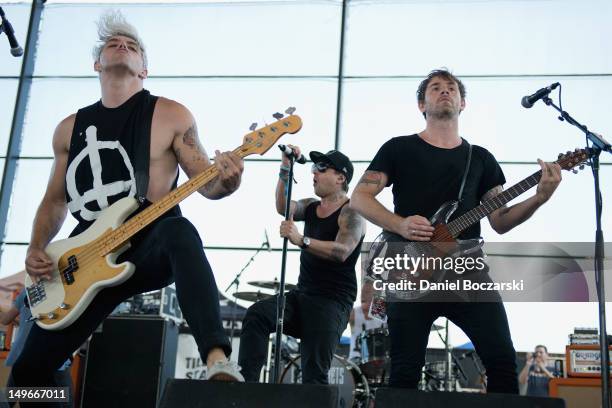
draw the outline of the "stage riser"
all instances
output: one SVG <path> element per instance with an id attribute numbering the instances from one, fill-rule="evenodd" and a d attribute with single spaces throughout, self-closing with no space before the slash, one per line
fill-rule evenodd
<path id="1" fill-rule="evenodd" d="M 313 385 L 276 384 L 234 383 L 177 379 L 168 381 L 159 408 L 312 408 L 337 408 L 345 406 L 340 404 L 338 387 L 333 386 Z"/>
<path id="2" fill-rule="evenodd" d="M 502 394 L 481 394 L 450 392 L 424 392 L 413 390 L 398 389 L 386 388 L 377 390 L 376 395 L 376 408 L 404 408 L 408 407 L 413 408 L 565 408 L 564 400 L 552 398 L 541 398 Z"/>

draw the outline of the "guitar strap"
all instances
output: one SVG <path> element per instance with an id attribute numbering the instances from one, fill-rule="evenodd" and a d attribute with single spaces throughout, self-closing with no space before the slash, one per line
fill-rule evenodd
<path id="1" fill-rule="evenodd" d="M 468 141 L 465 142 L 469 144 L 467 161 L 463 176 L 458 196 L 458 202 L 461 202 L 463 198 L 462 199 L 463 192 L 470 166 L 471 162 L 472 149 L 472 145 L 467 142 Z"/>
<path id="2" fill-rule="evenodd" d="M 136 197 L 140 204 L 145 203 L 148 188 L 149 180 L 150 148 L 152 119 L 155 106 L 158 97 L 151 95 L 148 91 L 144 90 L 141 102 L 136 113 L 137 117 L 136 123 L 142 124 L 137 127 L 134 169 L 136 182 Z"/>

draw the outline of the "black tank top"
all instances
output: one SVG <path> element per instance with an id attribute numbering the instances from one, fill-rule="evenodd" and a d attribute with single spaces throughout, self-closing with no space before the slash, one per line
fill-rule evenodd
<path id="1" fill-rule="evenodd" d="M 120 199 L 129 196 L 136 197 L 138 169 L 145 169 L 145 177 L 148 182 L 148 175 L 151 123 L 157 97 L 153 96 L 145 89 L 134 95 L 119 107 L 113 108 L 105 108 L 100 101 L 81 109 L 77 112 L 71 139 L 66 172 L 66 200 L 69 210 L 79 223 L 71 235 L 82 232 L 96 220 L 101 211 Z M 139 193 L 146 197 L 146 191 Z"/>
<path id="2" fill-rule="evenodd" d="M 301 250 L 300 265 L 300 273 L 298 281 L 298 289 L 306 293 L 324 296 L 352 304 L 356 300 L 357 287 L 355 266 L 363 240 L 363 235 L 360 242 L 348 258 L 342 263 L 333 262 L 314 255 L 305 250 Z M 317 201 L 310 204 L 305 211 L 305 219 L 304 236 L 324 241 L 335 241 L 339 229 L 338 219 L 342 209 L 346 203 L 331 215 L 325 218 L 319 218 L 315 212 L 321 202 Z"/>

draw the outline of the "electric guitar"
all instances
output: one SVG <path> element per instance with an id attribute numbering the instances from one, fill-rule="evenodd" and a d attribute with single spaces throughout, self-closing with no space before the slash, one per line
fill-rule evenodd
<path id="1" fill-rule="evenodd" d="M 218 175 L 218 170 L 213 164 L 136 215 L 125 221 L 140 206 L 136 198 L 128 197 L 119 200 L 104 210 L 93 224 L 82 233 L 70 238 L 52 242 L 44 250 L 52 259 L 55 268 L 50 279 L 34 283 L 26 273 L 25 286 L 33 318 L 42 329 L 59 330 L 65 328 L 74 322 L 94 299 L 97 293 L 104 288 L 123 284 L 135 271 L 135 266 L 131 262 L 115 263 L 118 256 L 130 247 L 129 240 L 133 236 L 190 195 L 200 189 Z M 289 115 L 281 119 L 282 115 L 276 114 L 277 121 L 265 127 L 255 130 L 255 124 L 251 128 L 251 132 L 244 136 L 243 144 L 233 151 L 242 158 L 255 153 L 264 155 L 283 134 L 298 132 L 303 124 L 299 116 L 293 114 L 296 108 L 290 108 L 286 111 Z"/>
<path id="2" fill-rule="evenodd" d="M 418 269 L 412 267 L 414 263 L 407 266 L 384 268 L 383 262 L 377 262 L 377 260 L 399 257 L 405 259 L 427 258 L 445 260 L 466 257 L 479 253 L 483 244 L 482 238 L 461 240 L 457 238 L 463 231 L 539 183 L 542 174 L 539 170 L 496 196 L 484 202 L 449 222 L 450 218 L 460 203 L 454 200 L 443 203 L 429 220 L 434 229 L 433 234 L 429 242 L 408 241 L 399 235 L 384 230 L 374 241 L 368 252 L 366 263 L 366 277 L 370 280 L 381 280 L 392 283 L 406 282 L 414 282 L 413 289 L 407 290 L 406 286 L 401 286 L 397 289 L 386 289 L 387 298 L 406 300 L 417 299 L 428 293 L 428 289 L 420 290 L 420 281 L 439 282 L 453 269 L 444 266 L 443 262 L 435 260 L 427 264 L 423 260 Z M 585 149 L 560 154 L 556 163 L 564 170 L 570 170 L 579 165 L 581 170 L 590 155 Z M 454 264 L 450 260 L 449 265 Z"/>

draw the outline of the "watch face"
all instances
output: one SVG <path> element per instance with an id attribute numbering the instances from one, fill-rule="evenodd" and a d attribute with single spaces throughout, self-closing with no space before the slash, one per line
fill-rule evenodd
<path id="1" fill-rule="evenodd" d="M 310 244 L 310 239 L 308 237 L 304 237 L 303 240 L 303 245 L 304 247 L 308 247 Z"/>

